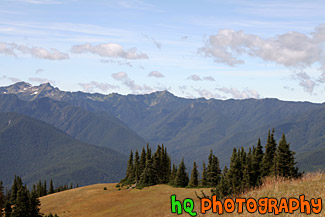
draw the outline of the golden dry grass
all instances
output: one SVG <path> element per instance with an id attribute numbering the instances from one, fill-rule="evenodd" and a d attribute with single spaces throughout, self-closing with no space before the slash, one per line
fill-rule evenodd
<path id="1" fill-rule="evenodd" d="M 140 190 L 135 189 L 129 190 L 123 189 L 119 192 L 114 184 L 98 184 L 70 190 L 46 196 L 41 198 L 41 212 L 46 214 L 50 212 L 56 213 L 61 217 L 117 217 L 121 216 L 126 217 L 132 216 L 149 217 L 168 217 L 179 216 L 176 214 L 171 214 L 170 197 L 173 194 L 177 195 L 177 199 L 182 201 L 186 198 L 192 198 L 195 203 L 195 211 L 199 211 L 200 205 L 199 201 L 194 194 L 202 189 L 194 189 L 174 188 L 167 185 L 160 185 L 154 186 Z M 252 190 L 239 197 L 249 198 L 274 197 L 279 199 L 283 197 L 294 197 L 299 198 L 299 195 L 306 194 L 306 199 L 315 198 L 325 198 L 325 174 L 320 173 L 306 174 L 301 180 L 281 180 L 267 179 L 264 185 L 258 189 Z M 257 213 L 251 214 L 246 212 L 239 214 L 235 212 L 231 214 L 223 214 L 224 217 L 246 217 L 252 216 L 256 217 L 260 216 L 267 217 L 276 215 L 270 214 L 261 215 Z M 280 217 L 288 216 L 295 217 L 308 216 L 297 212 L 293 214 L 279 214 Z M 218 216 L 218 214 L 206 213 L 208 214 L 198 214 L 198 217 L 207 217 Z M 316 215 L 311 214 L 310 216 L 324 217 L 325 214 L 323 210 L 320 214 Z M 210 189 L 204 189 L 205 193 L 209 193 Z M 107 186 L 107 191 L 102 189 Z M 181 216 L 189 216 L 191 215 L 185 214 Z M 323 208 L 325 202 L 323 199 Z"/>
<path id="2" fill-rule="evenodd" d="M 129 190 L 125 189 L 118 191 L 114 184 L 96 184 L 53 194 L 41 198 L 41 212 L 45 214 L 51 213 L 56 213 L 61 217 L 120 217 L 136 216 L 145 217 L 167 216 L 171 214 L 170 201 L 170 197 L 173 193 L 177 196 L 177 200 L 183 200 L 186 198 L 191 198 L 195 200 L 195 204 L 199 204 L 199 199 L 196 198 L 195 191 L 205 190 L 205 193 L 209 193 L 210 189 L 192 189 L 176 188 L 166 185 L 160 185 L 154 186 L 140 190 L 136 189 Z M 105 186 L 108 190 L 103 190 Z"/>
<path id="3" fill-rule="evenodd" d="M 242 195 L 239 195 L 239 197 L 246 198 L 254 198 L 256 199 L 266 197 L 273 197 L 279 200 L 283 197 L 288 198 L 292 197 L 297 198 L 303 194 L 306 196 L 305 200 L 309 200 L 312 198 L 322 198 L 323 203 L 322 204 L 323 210 L 325 205 L 325 174 L 319 172 L 317 173 L 310 173 L 305 175 L 302 179 L 294 180 L 289 180 L 269 178 L 265 180 L 263 186 L 257 189 L 252 190 Z M 258 212 L 252 214 L 245 211 L 241 214 L 235 212 L 231 214 L 228 213 L 221 216 L 228 217 L 273 217 L 277 215 L 271 214 L 258 214 Z M 313 214 L 308 215 L 304 213 L 300 213 L 298 209 L 297 211 L 292 214 L 287 214 L 283 213 L 276 216 L 283 217 L 321 217 L 325 217 L 325 210 L 318 214 Z M 217 214 L 208 213 L 210 214 L 199 214 L 198 217 L 208 217 L 217 216 Z"/>

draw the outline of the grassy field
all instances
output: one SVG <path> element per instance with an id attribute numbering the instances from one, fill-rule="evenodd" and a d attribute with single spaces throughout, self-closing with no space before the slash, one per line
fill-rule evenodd
<path id="1" fill-rule="evenodd" d="M 179 215 L 171 213 L 170 198 L 172 194 L 176 195 L 178 200 L 182 201 L 186 198 L 192 198 L 195 203 L 195 209 L 198 213 L 200 205 L 199 200 L 195 197 L 195 192 L 200 192 L 201 189 L 193 189 L 175 188 L 165 185 L 158 185 L 140 190 L 134 189 L 130 190 L 124 189 L 118 191 L 114 184 L 97 184 L 66 191 L 46 196 L 41 198 L 41 213 L 48 214 L 49 212 L 56 213 L 61 217 L 117 217 L 121 216 L 126 217 L 132 216 L 149 217 L 170 217 Z M 324 206 L 325 192 L 325 174 L 319 173 L 313 174 L 307 174 L 303 179 L 291 181 L 268 179 L 262 187 L 248 192 L 239 196 L 247 198 L 275 197 L 279 199 L 283 197 L 294 197 L 299 198 L 299 195 L 306 194 L 306 199 L 322 197 Z M 242 214 L 235 213 L 229 214 L 223 214 L 222 216 L 227 217 L 234 216 L 232 217 L 260 216 L 267 217 L 275 215 L 271 214 L 260 215 L 256 213 L 252 214 L 245 212 Z M 298 217 L 307 215 L 296 212 L 293 214 L 281 214 L 278 216 L 285 216 Z M 207 213 L 205 214 L 198 214 L 199 217 L 207 217 L 218 216 L 218 214 Z M 307 216 L 316 216 L 321 217 L 325 216 L 325 210 L 318 215 L 312 214 Z M 209 193 L 209 189 L 204 189 L 205 193 Z M 190 216 L 187 213 L 182 216 Z M 103 190 L 105 186 L 108 190 Z"/>

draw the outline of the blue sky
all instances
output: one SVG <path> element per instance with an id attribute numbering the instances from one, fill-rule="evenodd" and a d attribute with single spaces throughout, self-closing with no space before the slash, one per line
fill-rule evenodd
<path id="1" fill-rule="evenodd" d="M 123 94 L 139 94 L 162 90 L 167 90 L 178 96 L 187 97 L 199 97 L 223 99 L 264 98 L 273 97 L 284 100 L 299 101 L 325 102 L 325 1 L 247 1 L 243 0 L 215 1 L 145 1 L 141 0 L 121 1 L 95 0 L 91 1 L 77 0 L 0 0 L 0 86 L 8 85 L 18 81 L 25 81 L 34 85 L 49 82 L 63 90 L 108 93 L 117 92 Z"/>

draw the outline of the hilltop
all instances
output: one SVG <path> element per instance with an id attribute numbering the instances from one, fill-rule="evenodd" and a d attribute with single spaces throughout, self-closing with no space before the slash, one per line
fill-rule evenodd
<path id="1" fill-rule="evenodd" d="M 195 203 L 195 210 L 198 211 L 199 207 L 199 199 L 195 197 L 195 192 L 199 192 L 201 189 L 174 188 L 167 185 L 160 185 L 154 186 L 140 190 L 135 189 L 129 190 L 123 189 L 119 191 L 114 184 L 96 184 L 53 194 L 41 198 L 41 212 L 46 213 L 57 213 L 60 217 L 81 216 L 79 217 L 94 216 L 100 216 L 101 217 L 112 216 L 116 217 L 120 216 L 127 217 L 135 216 L 148 217 L 165 217 L 178 216 L 171 213 L 170 202 L 170 195 L 175 194 L 179 200 L 190 198 L 194 199 Z M 268 179 L 262 187 L 250 191 L 240 196 L 247 198 L 251 197 L 256 198 L 271 196 L 279 199 L 282 197 L 299 197 L 300 194 L 305 194 L 307 199 L 318 197 L 325 198 L 325 174 L 317 173 L 305 175 L 302 179 L 289 181 Z M 226 216 L 263 216 L 265 215 L 251 214 L 246 213 L 239 215 L 234 213 L 230 215 L 223 214 Z M 208 217 L 216 216 L 215 214 L 208 213 L 204 215 L 200 214 L 197 216 Z M 207 194 L 210 189 L 204 189 Z M 320 216 L 324 211 L 319 215 L 308 215 L 311 216 Z M 281 216 L 293 216 L 291 215 L 278 215 Z M 181 216 L 189 216 L 187 213 Z M 105 186 L 108 190 L 103 190 Z M 323 208 L 325 202 L 323 200 Z"/>

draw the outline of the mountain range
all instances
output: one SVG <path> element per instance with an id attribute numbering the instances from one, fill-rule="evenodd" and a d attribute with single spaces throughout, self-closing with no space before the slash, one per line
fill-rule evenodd
<path id="1" fill-rule="evenodd" d="M 243 146 L 247 148 L 256 144 L 259 137 L 265 145 L 268 130 L 275 128 L 275 138 L 278 140 L 284 132 L 293 150 L 297 153 L 296 157 L 300 168 L 309 171 L 325 168 L 325 103 L 293 102 L 269 98 L 264 99 L 224 100 L 197 98 L 199 99 L 188 99 L 175 96 L 166 90 L 142 95 L 122 95 L 115 93 L 107 94 L 61 91 L 48 83 L 34 86 L 24 82 L 20 82 L 6 87 L 0 87 L 0 112 L 17 112 L 45 122 L 54 126 L 74 138 L 82 142 L 112 149 L 125 156 L 132 150 L 139 149 L 148 142 L 154 147 L 158 144 L 164 144 L 176 163 L 183 157 L 189 166 L 195 160 L 200 165 L 207 157 L 211 149 L 219 158 L 222 166 L 227 165 L 233 148 Z"/>
<path id="2" fill-rule="evenodd" d="M 16 113 L 0 113 L 0 178 L 4 183 L 5 186 L 9 184 L 15 175 L 20 175 L 27 184 L 35 183 L 39 180 L 46 180 L 53 179 L 53 182 L 58 185 L 73 183 L 73 184 L 86 185 L 103 182 L 116 182 L 123 176 L 126 166 L 127 157 L 111 149 L 83 143 L 73 138 L 62 131 L 44 122 Z"/>

